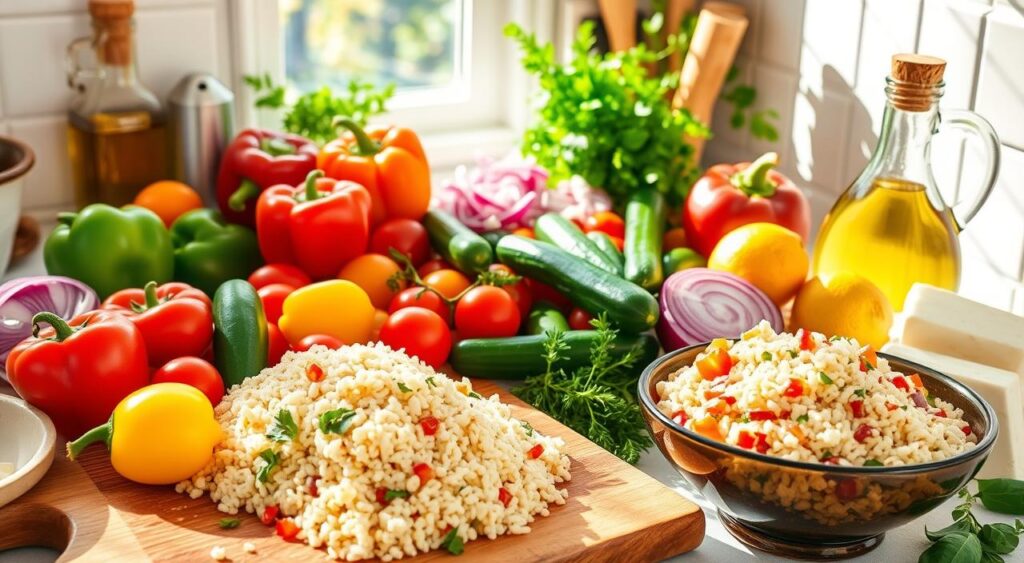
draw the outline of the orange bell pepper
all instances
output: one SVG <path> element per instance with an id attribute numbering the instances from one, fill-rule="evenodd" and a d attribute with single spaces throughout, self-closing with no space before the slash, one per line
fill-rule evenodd
<path id="1" fill-rule="evenodd" d="M 349 180 L 363 185 L 371 195 L 371 222 L 375 225 L 391 218 L 421 219 L 427 210 L 430 200 L 430 175 L 427 160 L 417 135 L 410 129 L 398 127 L 372 127 L 365 130 L 349 118 L 336 117 L 333 123 L 335 127 L 343 127 L 349 131 L 324 146 L 317 157 L 317 168 L 323 170 L 328 177 L 340 180 Z"/>

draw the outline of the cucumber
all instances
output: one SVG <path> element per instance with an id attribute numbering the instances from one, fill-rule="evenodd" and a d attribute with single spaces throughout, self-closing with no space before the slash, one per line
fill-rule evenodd
<path id="1" fill-rule="evenodd" d="M 584 260 L 609 273 L 618 276 L 622 276 L 622 265 L 607 255 L 574 224 L 557 213 L 546 213 L 537 219 L 534 226 L 534 232 L 537 240 L 553 244 L 572 255 Z"/>
<path id="2" fill-rule="evenodd" d="M 636 333 L 645 331 L 655 326 L 659 315 L 658 302 L 651 294 L 642 288 L 576 257 L 553 245 L 515 235 L 509 235 L 499 241 L 496 251 L 498 259 L 519 274 L 552 286 L 582 308 L 594 315 L 606 312 L 608 320 L 624 333 Z"/>
<path id="3" fill-rule="evenodd" d="M 462 340 L 454 346 L 449 359 L 452 368 L 460 375 L 493 379 L 519 379 L 543 373 L 546 369 L 545 354 L 545 344 L 549 337 L 544 334 L 499 338 L 486 338 Z M 562 352 L 563 359 L 554 366 L 568 371 L 591 364 L 591 349 L 598 336 L 598 332 L 593 330 L 564 332 L 562 336 L 568 348 Z M 614 357 L 620 357 L 636 347 L 640 347 L 640 357 L 633 366 L 637 374 L 658 356 L 658 343 L 651 334 L 625 335 L 619 334 L 613 342 L 611 351 Z"/>
<path id="4" fill-rule="evenodd" d="M 485 271 L 493 261 L 493 253 L 491 244 L 485 239 L 464 225 L 457 219 L 446 212 L 436 209 L 432 209 L 423 217 L 422 222 L 428 233 L 432 247 L 447 261 L 461 271 L 468 274 L 472 274 Z"/>
<path id="5" fill-rule="evenodd" d="M 254 287 L 245 280 L 233 279 L 222 283 L 215 292 L 212 304 L 212 311 L 214 322 L 214 355 L 217 368 L 227 388 L 242 382 L 246 378 L 256 375 L 267 365 L 268 353 L 268 327 L 262 303 Z"/>
<path id="6" fill-rule="evenodd" d="M 534 305 L 528 316 L 525 328 L 525 332 L 530 335 L 543 334 L 547 332 L 556 330 L 564 332 L 569 331 L 569 327 L 566 317 L 553 305 L 546 301 L 541 301 Z"/>
<path id="7" fill-rule="evenodd" d="M 611 238 L 607 233 L 600 231 L 591 231 L 585 236 L 590 240 L 603 252 L 617 263 L 621 268 L 623 264 L 623 256 Z"/>
<path id="8" fill-rule="evenodd" d="M 662 263 L 662 240 L 666 214 L 664 198 L 661 193 L 651 189 L 644 189 L 633 193 L 627 203 L 625 217 L 624 278 L 650 291 L 656 291 L 662 284 L 664 277 Z"/>
<path id="9" fill-rule="evenodd" d="M 480 235 L 483 238 L 488 241 L 492 248 L 493 249 L 501 238 L 511 233 L 507 231 L 501 230 L 494 230 L 485 232 Z"/>

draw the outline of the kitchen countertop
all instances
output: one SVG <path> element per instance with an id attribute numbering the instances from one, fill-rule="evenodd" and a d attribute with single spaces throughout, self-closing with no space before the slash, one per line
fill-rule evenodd
<path id="1" fill-rule="evenodd" d="M 720 522 L 713 506 L 706 502 L 670 465 L 654 447 L 641 457 L 637 467 L 672 489 L 677 493 L 697 503 L 704 511 L 707 521 L 706 536 L 701 546 L 694 551 L 670 560 L 682 563 L 719 563 L 723 562 L 736 563 L 748 561 L 779 562 L 790 560 L 768 555 L 745 546 L 732 537 Z M 909 524 L 889 532 L 879 547 L 864 556 L 848 560 L 852 562 L 881 561 L 892 563 L 907 561 L 916 561 L 918 556 L 929 544 L 924 534 L 924 526 L 937 530 L 950 524 L 950 511 L 959 501 L 955 497 L 929 513 Z M 1 280 L 45 273 L 41 250 L 37 249 L 11 267 Z M 49 550 L 41 549 L 31 549 L 8 554 L 0 553 L 0 563 L 19 561 L 52 561 Z M 973 511 L 982 523 L 995 521 L 1012 522 L 1012 518 L 995 514 L 978 507 Z M 1024 562 L 1024 548 L 1009 556 L 1005 556 L 1006 562 L 1017 561 Z M 7 385 L 0 383 L 0 392 L 11 392 Z"/>

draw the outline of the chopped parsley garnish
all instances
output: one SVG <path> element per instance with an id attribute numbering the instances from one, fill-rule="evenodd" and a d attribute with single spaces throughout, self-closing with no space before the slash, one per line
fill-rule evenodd
<path id="1" fill-rule="evenodd" d="M 828 375 L 821 371 L 819 371 L 819 377 L 821 382 L 825 384 L 833 384 L 834 382 Z"/>
<path id="2" fill-rule="evenodd" d="M 876 369 L 874 365 L 869 361 L 865 359 L 862 360 L 865 365 L 867 369 L 867 371 L 872 371 Z"/>
<path id="3" fill-rule="evenodd" d="M 330 433 L 341 434 L 345 434 L 351 425 L 353 420 L 356 415 L 356 411 L 345 408 L 340 408 L 323 413 L 319 418 L 319 428 L 324 435 Z"/>
<path id="4" fill-rule="evenodd" d="M 400 490 L 388 489 L 384 496 L 384 501 L 389 502 L 399 498 L 404 499 L 409 497 L 410 493 L 406 490 Z"/>
<path id="5" fill-rule="evenodd" d="M 272 449 L 266 449 L 260 452 L 259 456 L 265 463 L 258 471 L 256 477 L 259 482 L 264 483 L 269 479 L 270 475 L 279 463 L 279 457 Z"/>
<path id="6" fill-rule="evenodd" d="M 404 393 L 408 393 L 412 392 L 412 389 L 411 389 L 402 382 L 400 380 L 398 383 L 397 381 L 398 388 Z"/>
<path id="7" fill-rule="evenodd" d="M 795 359 L 798 358 L 799 354 L 794 350 L 787 350 L 787 351 L 791 358 Z"/>
<path id="8" fill-rule="evenodd" d="M 742 423 L 746 423 L 750 422 L 750 418 L 748 414 L 745 413 L 741 416 L 740 421 Z"/>
<path id="9" fill-rule="evenodd" d="M 797 417 L 796 421 L 799 423 L 805 423 L 809 421 L 809 416 L 806 414 L 804 414 Z"/>
<path id="10" fill-rule="evenodd" d="M 478 393 L 474 391 L 470 391 L 472 392 L 469 392 L 468 396 L 475 399 L 482 399 L 483 397 Z"/>
<path id="11" fill-rule="evenodd" d="M 858 389 L 854 391 L 855 395 L 862 398 L 866 397 L 867 391 L 866 389 Z"/>
<path id="12" fill-rule="evenodd" d="M 935 397 L 931 395 L 927 395 L 926 397 L 926 401 L 928 405 L 932 407 L 936 407 Z"/>
<path id="13" fill-rule="evenodd" d="M 833 453 L 829 450 L 824 451 L 819 459 L 824 460 L 833 457 Z"/>
<path id="14" fill-rule="evenodd" d="M 770 352 L 766 351 L 764 352 L 763 352 L 761 356 L 763 361 L 768 361 L 772 360 L 772 355 Z"/>
<path id="15" fill-rule="evenodd" d="M 521 421 L 521 424 L 525 431 L 528 437 L 532 437 L 534 433 L 534 430 L 531 424 L 525 421 Z"/>
<path id="16" fill-rule="evenodd" d="M 297 435 L 298 431 L 298 427 L 292 416 L 290 410 L 283 408 L 278 411 L 273 424 L 267 433 L 267 437 L 273 441 L 282 442 L 287 442 L 293 440 Z"/>
<path id="17" fill-rule="evenodd" d="M 441 543 L 441 547 L 445 548 L 453 555 L 462 555 L 464 548 L 464 542 L 457 532 L 457 528 L 453 528 L 443 539 Z"/>
<path id="18" fill-rule="evenodd" d="M 869 459 L 864 462 L 863 466 L 868 467 L 880 467 L 884 466 L 884 464 L 874 459 Z"/>
<path id="19" fill-rule="evenodd" d="M 436 387 L 437 385 L 436 384 L 433 376 L 431 376 L 426 378 L 426 381 L 428 385 L 432 387 Z"/>
<path id="20" fill-rule="evenodd" d="M 218 525 L 221 529 L 231 529 L 238 528 L 241 523 L 240 519 L 236 518 L 224 518 L 219 520 Z"/>

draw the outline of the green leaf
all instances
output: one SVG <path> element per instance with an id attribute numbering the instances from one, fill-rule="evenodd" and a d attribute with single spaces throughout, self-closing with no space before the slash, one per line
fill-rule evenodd
<path id="1" fill-rule="evenodd" d="M 239 527 L 241 523 L 240 519 L 236 518 L 224 518 L 219 520 L 218 525 L 221 529 L 234 529 Z"/>
<path id="2" fill-rule="evenodd" d="M 256 75 L 243 75 L 243 82 L 250 87 L 256 90 L 262 89 L 262 81 L 260 76 Z"/>
<path id="3" fill-rule="evenodd" d="M 771 361 L 773 358 L 771 352 L 766 351 L 762 353 L 761 357 L 763 361 Z"/>
<path id="4" fill-rule="evenodd" d="M 745 116 L 743 112 L 739 110 L 733 112 L 730 118 L 730 126 L 734 129 L 738 129 L 742 128 L 745 122 Z"/>
<path id="5" fill-rule="evenodd" d="M 331 433 L 343 435 L 348 431 L 357 413 L 353 410 L 345 408 L 339 408 L 323 413 L 319 418 L 319 428 L 322 433 L 326 434 Z"/>
<path id="6" fill-rule="evenodd" d="M 981 563 L 1004 563 L 1004 559 L 999 555 L 989 551 L 983 551 L 981 561 Z"/>
<path id="7" fill-rule="evenodd" d="M 809 421 L 809 417 L 806 413 L 802 415 L 798 416 L 796 420 L 799 423 L 805 423 Z"/>
<path id="8" fill-rule="evenodd" d="M 445 548 L 453 555 L 461 555 L 464 550 L 464 543 L 462 539 L 458 534 L 458 528 L 453 528 L 443 539 L 441 543 L 441 547 Z"/>
<path id="9" fill-rule="evenodd" d="M 431 387 L 436 387 L 437 385 L 435 381 L 433 376 L 431 376 L 426 378 L 426 383 Z"/>
<path id="10" fill-rule="evenodd" d="M 532 437 L 534 433 L 534 429 L 530 423 L 526 421 L 521 421 L 520 423 L 526 433 L 527 437 Z"/>
<path id="11" fill-rule="evenodd" d="M 1018 533 L 1013 526 L 1003 523 L 984 524 L 978 534 L 978 536 L 985 550 L 1000 554 L 1008 554 L 1014 551 L 1017 547 L 1019 543 Z"/>
<path id="12" fill-rule="evenodd" d="M 298 432 L 298 427 L 294 420 L 290 411 L 286 407 L 279 410 L 271 427 L 267 433 L 267 437 L 272 440 L 279 442 L 286 442 L 294 440 Z"/>
<path id="13" fill-rule="evenodd" d="M 406 490 L 402 490 L 388 489 L 384 495 L 384 499 L 386 502 L 390 502 L 396 499 L 402 498 L 403 499 L 408 498 L 411 494 Z"/>
<path id="14" fill-rule="evenodd" d="M 943 537 L 952 533 L 960 532 L 967 533 L 973 533 L 973 529 L 968 519 L 964 518 L 958 519 L 948 526 L 936 531 L 929 531 L 926 526 L 925 531 L 926 537 L 931 541 L 937 541 Z"/>
<path id="15" fill-rule="evenodd" d="M 472 392 L 469 392 L 468 396 L 475 399 L 482 399 L 483 397 L 478 393 L 474 391 L 470 391 Z"/>
<path id="16" fill-rule="evenodd" d="M 279 456 L 272 449 L 266 449 L 260 452 L 259 457 L 265 462 L 257 472 L 256 477 L 259 482 L 264 483 L 268 480 L 272 472 L 277 466 L 279 462 Z"/>
<path id="17" fill-rule="evenodd" d="M 855 395 L 861 398 L 865 398 L 867 394 L 867 390 L 865 389 L 858 389 L 854 391 Z"/>
<path id="18" fill-rule="evenodd" d="M 964 532 L 953 532 L 942 537 L 919 556 L 919 563 L 979 563 L 982 558 L 982 549 L 980 541 L 976 535 Z"/>
<path id="19" fill-rule="evenodd" d="M 875 459 L 867 459 L 863 464 L 864 467 L 883 467 L 884 465 L 883 463 Z"/>
<path id="20" fill-rule="evenodd" d="M 412 389 L 407 386 L 402 382 L 398 380 L 397 385 L 400 391 L 404 393 L 411 393 Z"/>
<path id="21" fill-rule="evenodd" d="M 819 377 L 821 382 L 828 385 L 833 384 L 834 382 L 829 376 L 822 371 L 819 371 Z"/>
<path id="22" fill-rule="evenodd" d="M 995 512 L 1016 515 L 1024 515 L 1024 481 L 1009 479 L 978 479 L 978 496 L 985 507 Z"/>
<path id="23" fill-rule="evenodd" d="M 798 358 L 799 354 L 794 350 L 789 350 L 787 351 L 791 358 L 794 359 Z"/>
<path id="24" fill-rule="evenodd" d="M 274 88 L 269 92 L 256 99 L 255 106 L 261 108 L 277 109 L 283 107 L 285 103 L 285 97 L 286 93 L 284 87 L 279 86 Z"/>

